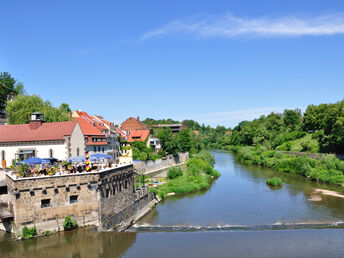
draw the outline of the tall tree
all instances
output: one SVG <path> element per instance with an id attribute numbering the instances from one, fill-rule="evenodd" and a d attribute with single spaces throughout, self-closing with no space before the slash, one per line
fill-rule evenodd
<path id="1" fill-rule="evenodd" d="M 7 72 L 1 72 L 0 75 L 0 110 L 4 110 L 6 107 L 7 100 L 15 96 L 24 94 L 24 90 L 23 83 L 19 82 L 14 78 Z"/>

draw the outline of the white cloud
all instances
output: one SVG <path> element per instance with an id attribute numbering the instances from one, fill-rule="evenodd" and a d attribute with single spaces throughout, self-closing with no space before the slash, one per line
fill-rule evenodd
<path id="1" fill-rule="evenodd" d="M 242 37 L 283 37 L 314 36 L 344 34 L 344 14 L 333 14 L 321 16 L 305 17 L 294 17 L 272 18 L 267 17 L 251 18 L 237 17 L 227 12 L 225 15 L 217 16 L 202 16 L 192 17 L 185 19 L 177 19 L 160 28 L 146 32 L 141 38 L 142 41 L 153 37 L 171 34 L 181 33 L 193 35 L 206 38 L 217 37 L 229 38 Z"/>

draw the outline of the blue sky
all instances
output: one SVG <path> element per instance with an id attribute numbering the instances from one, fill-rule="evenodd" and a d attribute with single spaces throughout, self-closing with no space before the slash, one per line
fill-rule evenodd
<path id="1" fill-rule="evenodd" d="M 234 126 L 240 121 L 254 118 L 272 111 L 281 111 L 285 108 L 306 108 L 308 104 L 335 102 L 344 99 L 344 1 L 288 0 L 271 0 L 203 1 L 197 0 L 147 1 L 12 1 L 2 0 L 1 7 L 0 71 L 7 71 L 23 83 L 29 94 L 37 94 L 52 101 L 55 106 L 64 102 L 69 103 L 72 109 L 80 109 L 92 114 L 99 114 L 118 123 L 131 116 L 159 118 L 194 119 L 204 124 Z"/>

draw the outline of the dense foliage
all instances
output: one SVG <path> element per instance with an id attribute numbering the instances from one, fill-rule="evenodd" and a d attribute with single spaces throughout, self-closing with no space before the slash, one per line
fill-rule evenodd
<path id="1" fill-rule="evenodd" d="M 172 167 L 168 169 L 167 175 L 167 179 L 175 179 L 181 176 L 182 176 L 183 172 L 181 168 L 179 167 Z"/>
<path id="2" fill-rule="evenodd" d="M 319 152 L 330 153 L 344 153 L 344 100 L 333 104 L 309 105 L 303 115 L 299 109 L 293 110 L 285 110 L 283 114 L 272 113 L 249 122 L 245 121 L 240 123 L 233 131 L 233 135 L 230 139 L 230 145 L 243 146 L 256 146 L 261 145 L 268 149 L 272 149 L 290 151 Z"/>
<path id="3" fill-rule="evenodd" d="M 181 170 L 182 174 L 180 176 L 180 171 L 176 172 L 178 173 L 173 172 L 172 178 L 168 178 L 167 183 L 160 186 L 156 189 L 151 189 L 154 193 L 159 195 L 161 198 L 165 198 L 168 193 L 173 193 L 179 194 L 191 192 L 200 190 L 204 190 L 208 188 L 213 178 L 216 178 L 220 176 L 220 173 L 214 169 L 212 165 L 208 162 L 210 153 L 203 152 L 203 154 L 200 154 L 196 157 L 191 158 L 187 163 L 187 167 L 183 170 Z"/>
<path id="4" fill-rule="evenodd" d="M 37 235 L 37 231 L 35 226 L 31 228 L 29 228 L 26 226 L 25 225 L 22 229 L 22 237 L 25 241 L 26 240 L 30 239 Z"/>
<path id="5" fill-rule="evenodd" d="M 29 122 L 30 118 L 30 114 L 34 112 L 41 112 L 44 114 L 44 118 L 46 122 L 57 122 L 66 121 L 70 120 L 70 116 L 71 110 L 66 103 L 61 104 L 59 108 L 54 107 L 50 101 L 43 101 L 39 96 L 35 95 L 30 96 L 28 95 L 20 95 L 15 97 L 13 101 L 8 101 L 7 104 L 6 110 L 8 117 L 8 124 L 24 124 Z"/>
<path id="6" fill-rule="evenodd" d="M 14 78 L 7 72 L 1 72 L 0 75 L 0 111 L 5 109 L 6 107 L 7 100 L 8 100 L 18 95 L 22 95 L 24 92 L 23 83 L 19 82 Z"/>
<path id="7" fill-rule="evenodd" d="M 65 219 L 63 223 L 63 226 L 65 231 L 69 231 L 77 228 L 78 226 L 78 225 L 75 219 L 73 219 L 69 216 L 68 216 L 66 217 L 65 218 Z"/>
<path id="8" fill-rule="evenodd" d="M 142 142 L 138 141 L 131 143 L 131 144 L 133 151 L 133 159 L 136 160 L 146 161 L 149 160 L 154 160 L 162 158 L 162 156 L 158 154 L 154 154 L 152 149 L 151 147 L 147 147 L 146 142 Z"/>
<path id="9" fill-rule="evenodd" d="M 304 156 L 292 155 L 288 153 L 271 150 L 265 150 L 260 147 L 235 147 L 231 150 L 236 153 L 236 159 L 241 162 L 250 165 L 257 165 L 272 168 L 281 171 L 291 173 L 299 174 L 312 180 L 340 185 L 344 185 L 344 161 L 340 161 L 332 155 L 327 154 L 318 154 L 318 159 L 311 158 L 305 155 Z"/>
<path id="10" fill-rule="evenodd" d="M 281 179 L 277 177 L 274 177 L 266 180 L 266 184 L 270 185 L 271 186 L 282 186 L 283 184 L 283 183 L 282 179 Z"/>

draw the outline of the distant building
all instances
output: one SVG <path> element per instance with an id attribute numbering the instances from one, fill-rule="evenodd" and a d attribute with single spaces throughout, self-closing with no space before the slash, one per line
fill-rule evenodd
<path id="1" fill-rule="evenodd" d="M 85 146 L 84 136 L 80 127 L 77 121 L 60 122 L 50 123 L 45 123 L 43 114 L 37 112 L 32 114 L 31 115 L 29 124 L 8 125 L 0 125 L 0 158 L 2 167 L 6 162 L 6 166 L 11 165 L 12 161 L 19 159 L 21 160 L 33 157 L 47 158 L 52 157 L 56 158 L 60 160 L 65 160 L 71 157 L 84 154 Z"/>
<path id="2" fill-rule="evenodd" d="M 158 153 L 161 149 L 161 144 L 159 139 L 157 138 L 149 138 L 149 140 L 147 142 L 147 147 L 152 147 L 153 152 Z"/>
<path id="3" fill-rule="evenodd" d="M 89 116 L 86 112 L 82 111 L 73 111 L 72 117 L 79 123 L 85 137 L 86 145 L 86 149 L 90 154 L 97 153 L 105 153 L 109 155 L 113 155 L 116 159 L 119 155 L 120 145 L 118 141 L 118 136 L 119 136 L 113 123 L 105 120 L 103 117 L 94 115 L 95 116 Z"/>
<path id="4" fill-rule="evenodd" d="M 199 135 L 199 131 L 192 131 L 197 135 Z"/>
<path id="5" fill-rule="evenodd" d="M 226 135 L 232 135 L 232 131 L 226 131 Z"/>
<path id="6" fill-rule="evenodd" d="M 152 128 L 170 128 L 172 132 L 173 133 L 177 133 L 181 131 L 186 129 L 186 126 L 184 122 L 180 124 L 161 124 L 153 125 Z"/>
<path id="7" fill-rule="evenodd" d="M 141 122 L 139 117 L 136 119 L 132 117 L 131 117 L 126 120 L 126 121 L 121 124 L 121 129 L 126 131 L 139 130 L 149 130 L 149 127 L 145 124 L 142 122 Z"/>

